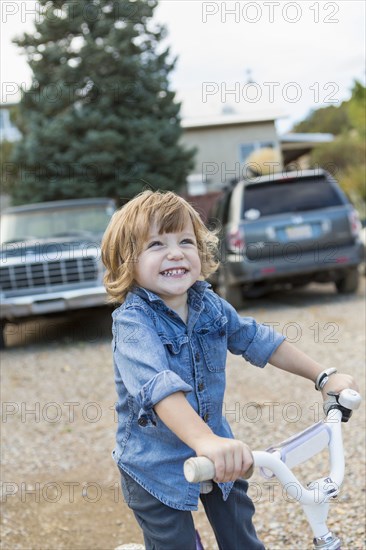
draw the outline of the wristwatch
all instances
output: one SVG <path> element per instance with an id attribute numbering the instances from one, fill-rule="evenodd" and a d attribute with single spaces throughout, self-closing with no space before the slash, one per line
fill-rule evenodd
<path id="1" fill-rule="evenodd" d="M 319 391 L 320 390 L 322 390 L 325 385 L 328 381 L 330 376 L 333 374 L 337 373 L 337 369 L 335 368 L 330 368 L 323 370 L 317 377 L 315 383 L 315 389 Z"/>

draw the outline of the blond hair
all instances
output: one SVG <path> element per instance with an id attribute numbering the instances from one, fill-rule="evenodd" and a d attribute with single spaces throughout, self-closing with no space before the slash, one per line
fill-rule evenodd
<path id="1" fill-rule="evenodd" d="M 165 192 L 145 190 L 139 194 L 117 211 L 113 215 L 103 237 L 102 244 L 102 260 L 106 268 L 104 283 L 111 301 L 123 303 L 127 294 L 135 284 L 134 275 L 134 267 L 149 235 L 151 224 L 156 223 L 159 234 L 178 232 L 182 230 L 188 220 L 192 222 L 197 243 L 198 252 L 201 263 L 201 279 L 205 279 L 216 270 L 219 264 L 218 259 L 218 238 L 215 231 L 208 230 L 196 210 L 183 198 L 170 191 Z"/>

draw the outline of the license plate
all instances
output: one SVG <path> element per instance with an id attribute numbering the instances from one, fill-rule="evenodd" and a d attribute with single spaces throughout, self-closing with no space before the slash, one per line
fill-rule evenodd
<path id="1" fill-rule="evenodd" d="M 312 229 L 310 225 L 299 225 L 295 226 L 290 226 L 286 228 L 286 235 L 288 239 L 300 239 L 311 238 L 312 236 Z"/>

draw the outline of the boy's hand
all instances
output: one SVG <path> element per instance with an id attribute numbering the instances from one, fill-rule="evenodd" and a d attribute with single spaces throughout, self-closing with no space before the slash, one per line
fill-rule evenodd
<path id="1" fill-rule="evenodd" d="M 358 386 L 353 377 L 347 374 L 337 373 L 330 376 L 327 382 L 321 391 L 324 400 L 326 400 L 328 397 L 327 393 L 330 392 L 340 393 L 343 389 L 352 389 L 359 392 Z"/>
<path id="2" fill-rule="evenodd" d="M 248 446 L 242 442 L 238 440 L 220 437 L 213 434 L 208 434 L 203 437 L 194 450 L 198 456 L 205 456 L 214 462 L 216 475 L 214 482 L 226 482 L 233 481 L 248 474 L 253 464 L 253 456 Z"/>

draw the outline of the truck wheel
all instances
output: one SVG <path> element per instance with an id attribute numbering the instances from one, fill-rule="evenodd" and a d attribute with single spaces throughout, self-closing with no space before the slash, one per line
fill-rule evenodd
<path id="1" fill-rule="evenodd" d="M 336 281 L 335 283 L 338 293 L 343 294 L 347 294 L 356 292 L 358 288 L 359 280 L 359 273 L 357 268 L 353 268 L 344 274 L 344 276 Z"/>
<path id="2" fill-rule="evenodd" d="M 5 330 L 6 323 L 5 321 L 1 321 L 0 340 L 0 349 L 4 349 L 6 347 L 4 334 Z"/>
<path id="3" fill-rule="evenodd" d="M 224 271 L 220 270 L 218 276 L 218 282 L 217 291 L 219 295 L 231 304 L 234 308 L 238 310 L 243 308 L 245 303 L 243 292 L 243 289 L 241 285 L 230 286 L 226 283 Z"/>

